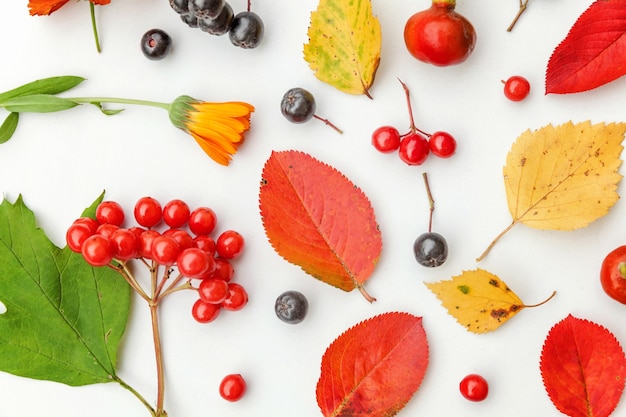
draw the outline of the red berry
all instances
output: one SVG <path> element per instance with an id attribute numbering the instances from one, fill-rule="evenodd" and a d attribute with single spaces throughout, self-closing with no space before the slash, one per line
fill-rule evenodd
<path id="1" fill-rule="evenodd" d="M 626 304 L 626 246 L 621 246 L 608 253 L 602 263 L 600 271 L 600 280 L 602 288 L 607 295 L 613 299 L 623 304 Z"/>
<path id="2" fill-rule="evenodd" d="M 216 248 L 216 244 L 213 238 L 207 235 L 199 235 L 192 239 L 194 244 L 192 246 L 203 250 L 212 256 L 215 254 Z"/>
<path id="3" fill-rule="evenodd" d="M 123 209 L 119 203 L 112 201 L 102 201 L 97 207 L 95 216 L 98 223 L 103 224 L 110 224 L 116 226 L 121 226 L 123 222 L 125 217 Z"/>
<path id="4" fill-rule="evenodd" d="M 430 151 L 435 155 L 442 158 L 447 158 L 451 156 L 455 153 L 456 149 L 456 141 L 453 136 L 446 132 L 441 131 L 437 131 L 432 134 L 428 139 Z"/>
<path id="5" fill-rule="evenodd" d="M 483 400 L 487 397 L 488 393 L 488 383 L 482 376 L 475 374 L 470 374 L 463 378 L 459 386 L 460 391 L 463 396 L 464 397 L 469 400 L 478 402 Z"/>
<path id="6" fill-rule="evenodd" d="M 242 398 L 245 393 L 246 389 L 246 383 L 243 377 L 239 374 L 231 374 L 224 377 L 221 382 L 219 388 L 219 392 L 222 398 L 228 401 L 232 402 L 237 401 Z"/>
<path id="7" fill-rule="evenodd" d="M 232 259 L 238 257 L 242 253 L 244 246 L 244 240 L 243 236 L 239 233 L 233 230 L 227 230 L 220 234 L 216 242 L 216 251 L 219 256 L 226 259 Z"/>
<path id="8" fill-rule="evenodd" d="M 220 304 L 211 304 L 199 299 L 193 304 L 191 313 L 193 318 L 197 321 L 201 323 L 209 323 L 217 318 L 221 310 Z"/>
<path id="9" fill-rule="evenodd" d="M 66 242 L 68 246 L 72 251 L 77 253 L 81 253 L 83 244 L 87 238 L 93 235 L 95 233 L 87 225 L 80 223 L 73 223 L 68 229 L 66 233 Z"/>
<path id="10" fill-rule="evenodd" d="M 401 139 L 398 131 L 395 127 L 389 126 L 383 126 L 378 128 L 372 133 L 371 142 L 374 147 L 380 152 L 385 153 L 389 153 L 394 151 L 399 148 Z"/>
<path id="11" fill-rule="evenodd" d="M 109 264 L 113 257 L 108 238 L 96 234 L 89 237 L 83 242 L 81 253 L 86 261 L 93 266 L 104 266 Z"/>
<path id="12" fill-rule="evenodd" d="M 165 235 L 154 237 L 151 247 L 151 259 L 152 259 L 160 264 L 169 266 L 175 263 L 180 253 L 180 247 L 177 241 L 173 237 Z"/>
<path id="13" fill-rule="evenodd" d="M 217 221 L 217 217 L 214 211 L 207 207 L 201 207 L 196 209 L 190 214 L 188 222 L 189 229 L 196 235 L 208 235 L 212 233 L 216 225 Z"/>
<path id="14" fill-rule="evenodd" d="M 184 225 L 188 222 L 190 214 L 190 210 L 188 206 L 184 201 L 177 199 L 168 202 L 163 208 L 163 219 L 167 225 L 173 228 L 178 228 Z"/>
<path id="15" fill-rule="evenodd" d="M 196 248 L 187 248 L 182 251 L 178 257 L 176 262 L 180 273 L 184 276 L 190 278 L 200 278 L 208 271 L 214 268 L 214 260 L 203 250 Z"/>
<path id="16" fill-rule="evenodd" d="M 214 259 L 215 263 L 215 267 L 208 277 L 213 278 L 220 279 L 227 282 L 231 281 L 234 275 L 234 269 L 232 265 L 229 260 L 218 257 Z"/>
<path id="17" fill-rule="evenodd" d="M 120 229 L 120 227 L 112 224 L 106 223 L 107 224 L 102 224 L 97 228 L 96 233 L 108 239 L 110 239 L 113 233 L 118 230 Z"/>
<path id="18" fill-rule="evenodd" d="M 510 76 L 504 83 L 504 94 L 509 100 L 514 101 L 521 101 L 525 99 L 530 93 L 530 84 L 528 80 L 521 76 Z"/>
<path id="19" fill-rule="evenodd" d="M 170 236 L 177 241 L 179 245 L 181 250 L 188 248 L 193 246 L 193 239 L 188 232 L 182 229 L 169 229 L 162 234 Z"/>
<path id="20" fill-rule="evenodd" d="M 162 208 L 159 202 L 154 198 L 146 196 L 139 199 L 135 205 L 134 210 L 134 217 L 138 224 L 147 228 L 151 228 L 157 225 L 162 219 Z"/>
<path id="21" fill-rule="evenodd" d="M 113 232 L 109 240 L 113 256 L 117 260 L 123 261 L 135 258 L 138 254 L 138 240 L 137 236 L 133 231 L 126 229 L 119 229 Z"/>
<path id="22" fill-rule="evenodd" d="M 416 13 L 407 20 L 404 30 L 404 40 L 408 51 L 418 60 L 438 66 L 445 66 L 458 64 L 466 60 L 474 49 L 476 41 L 475 29 L 467 19 L 454 10 L 455 6 L 454 2 L 438 0 L 433 0 L 430 8 Z"/>
<path id="23" fill-rule="evenodd" d="M 227 282 L 222 280 L 211 278 L 206 279 L 202 280 L 198 288 L 198 292 L 201 299 L 207 303 L 216 304 L 220 304 L 225 300 L 229 293 L 229 286 Z"/>
<path id="24" fill-rule="evenodd" d="M 92 232 L 92 233 L 96 233 L 97 229 L 99 225 L 97 221 L 95 219 L 88 217 L 80 217 L 73 222 L 73 224 L 78 224 L 83 225 L 89 228 Z"/>
<path id="25" fill-rule="evenodd" d="M 242 309 L 247 304 L 248 300 L 248 295 L 245 289 L 242 285 L 235 283 L 228 283 L 228 294 L 225 300 L 220 305 L 226 310 L 233 311 L 237 311 Z"/>
<path id="26" fill-rule="evenodd" d="M 157 230 L 149 229 L 142 232 L 139 238 L 138 245 L 138 251 L 140 256 L 146 259 L 152 259 L 152 249 L 153 243 L 156 238 L 161 235 Z"/>
<path id="27" fill-rule="evenodd" d="M 402 138 L 399 150 L 400 159 L 409 165 L 422 165 L 426 160 L 429 153 L 429 144 L 427 139 L 423 136 L 414 132 L 410 132 Z"/>

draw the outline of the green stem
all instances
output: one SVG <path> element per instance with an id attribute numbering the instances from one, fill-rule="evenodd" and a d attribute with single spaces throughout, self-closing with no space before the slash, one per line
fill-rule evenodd
<path id="1" fill-rule="evenodd" d="M 94 3 L 90 2 L 89 1 L 92 27 L 97 51 L 99 53 L 101 52 L 101 48 L 99 38 L 96 20 L 95 13 L 95 7 Z"/>
<path id="2" fill-rule="evenodd" d="M 122 387 L 127 390 L 135 396 L 150 412 L 152 416 L 156 416 L 156 412 L 154 409 L 142 395 L 132 387 L 120 378 L 119 377 L 115 377 L 115 381 Z"/>
<path id="3" fill-rule="evenodd" d="M 147 106 L 161 108 L 169 111 L 170 107 L 170 103 L 166 103 L 153 101 L 122 98 L 110 97 L 73 97 L 67 99 L 75 102 L 79 104 L 98 104 L 105 103 L 126 104 Z"/>

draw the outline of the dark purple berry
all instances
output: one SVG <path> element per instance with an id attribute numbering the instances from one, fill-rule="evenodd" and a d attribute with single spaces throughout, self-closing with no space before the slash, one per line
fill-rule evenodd
<path id="1" fill-rule="evenodd" d="M 197 28 L 199 24 L 198 18 L 190 12 L 179 15 L 181 19 L 181 20 L 191 28 Z"/>
<path id="2" fill-rule="evenodd" d="M 296 324 L 303 321 L 308 311 L 308 302 L 306 298 L 301 292 L 291 290 L 293 291 L 287 291 L 278 296 L 275 303 L 275 312 L 278 318 L 282 321 L 289 324 Z"/>
<path id="3" fill-rule="evenodd" d="M 172 45 L 172 41 L 169 35 L 161 29 L 151 29 L 142 36 L 141 43 L 141 50 L 146 57 L 151 60 L 159 60 L 164 58 L 171 51 Z"/>
<path id="4" fill-rule="evenodd" d="M 448 254 L 448 247 L 445 238 L 440 234 L 433 232 L 428 232 L 420 235 L 415 241 L 413 246 L 415 258 L 420 265 L 427 267 L 437 267 L 441 265 L 446 261 Z"/>
<path id="5" fill-rule="evenodd" d="M 302 88 L 297 87 L 289 90 L 283 96 L 281 103 L 281 112 L 288 120 L 294 123 L 304 123 L 311 119 L 314 115 L 316 108 L 316 104 L 314 96 L 308 91 Z"/>
<path id="6" fill-rule="evenodd" d="M 220 36 L 225 34 L 229 31 L 231 22 L 232 22 L 234 14 L 231 6 L 227 3 L 225 3 L 220 13 L 215 18 L 211 19 L 198 19 L 198 26 L 201 30 L 210 34 Z"/>
<path id="7" fill-rule="evenodd" d="M 219 15 L 223 8 L 225 4 L 225 0 L 189 0 L 188 6 L 190 11 L 199 19 L 213 19 Z"/>
<path id="8" fill-rule="evenodd" d="M 264 33 L 264 24 L 261 18 L 256 13 L 248 11 L 244 11 L 237 14 L 232 21 L 229 34 L 230 41 L 236 46 L 246 49 L 252 49 L 257 47 L 262 41 Z"/>
<path id="9" fill-rule="evenodd" d="M 188 13 L 189 9 L 188 8 L 189 0 L 169 0 L 169 3 L 171 7 L 176 13 L 180 14 L 184 14 Z"/>

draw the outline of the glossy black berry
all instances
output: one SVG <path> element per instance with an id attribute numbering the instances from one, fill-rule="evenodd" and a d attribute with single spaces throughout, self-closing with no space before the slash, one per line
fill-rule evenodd
<path id="1" fill-rule="evenodd" d="M 289 324 L 296 324 L 303 321 L 308 311 L 308 300 L 303 294 L 297 291 L 290 290 L 283 293 L 277 297 L 275 304 L 275 312 L 277 317 L 282 321 Z"/>
<path id="2" fill-rule="evenodd" d="M 415 241 L 413 246 L 415 258 L 420 265 L 427 267 L 437 267 L 441 265 L 446 261 L 448 254 L 448 247 L 445 238 L 440 234 L 433 232 L 427 232 L 419 236 Z"/>
<path id="3" fill-rule="evenodd" d="M 189 12 L 180 15 L 181 20 L 191 28 L 197 28 L 198 26 L 198 19 L 193 13 Z"/>
<path id="4" fill-rule="evenodd" d="M 264 33 L 264 24 L 261 18 L 256 13 L 248 11 L 244 11 L 239 13 L 234 17 L 230 27 L 229 36 L 231 42 L 236 46 L 246 49 L 252 49 L 257 47 L 261 43 Z"/>
<path id="5" fill-rule="evenodd" d="M 212 19 L 218 16 L 222 10 L 225 4 L 225 0 L 188 0 L 188 5 L 189 9 L 197 18 L 202 19 Z"/>
<path id="6" fill-rule="evenodd" d="M 151 29 L 144 34 L 141 39 L 141 50 L 146 57 L 151 60 L 159 60 L 164 58 L 171 51 L 172 45 L 172 41 L 169 35 L 161 29 Z"/>
<path id="7" fill-rule="evenodd" d="M 234 15 L 232 8 L 228 3 L 225 3 L 221 11 L 215 18 L 211 19 L 206 18 L 204 19 L 198 19 L 198 26 L 201 30 L 210 34 L 220 36 L 226 34 L 230 29 L 230 25 L 233 19 Z"/>
<path id="8" fill-rule="evenodd" d="M 288 120 L 294 123 L 303 123 L 308 121 L 314 116 L 316 109 L 316 104 L 314 96 L 308 91 L 302 88 L 292 88 L 285 93 L 281 102 L 281 112 Z"/>

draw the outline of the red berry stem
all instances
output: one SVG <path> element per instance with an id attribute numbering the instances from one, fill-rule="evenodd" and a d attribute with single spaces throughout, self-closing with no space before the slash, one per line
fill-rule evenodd
<path id="1" fill-rule="evenodd" d="M 435 206 L 434 205 L 434 201 L 430 187 L 427 174 L 425 171 L 423 174 L 423 178 L 428 198 L 429 204 L 429 218 L 428 233 L 432 232 L 433 215 Z"/>
<path id="2" fill-rule="evenodd" d="M 511 23 L 507 29 L 507 32 L 511 32 L 519 19 L 526 9 L 528 4 L 529 0 L 519 0 L 519 8 L 517 13 L 514 19 Z"/>
<path id="3" fill-rule="evenodd" d="M 343 130 L 342 130 L 335 125 L 327 119 L 321 117 L 315 114 L 313 116 L 314 118 L 323 122 L 332 128 L 340 134 L 343 134 Z"/>
<path id="4" fill-rule="evenodd" d="M 417 128 L 415 124 L 410 96 L 410 92 L 408 87 L 402 80 L 398 79 L 402 86 L 405 93 L 407 105 L 410 121 L 410 132 L 417 132 L 422 134 L 426 136 L 426 137 L 430 137 L 431 135 Z"/>

